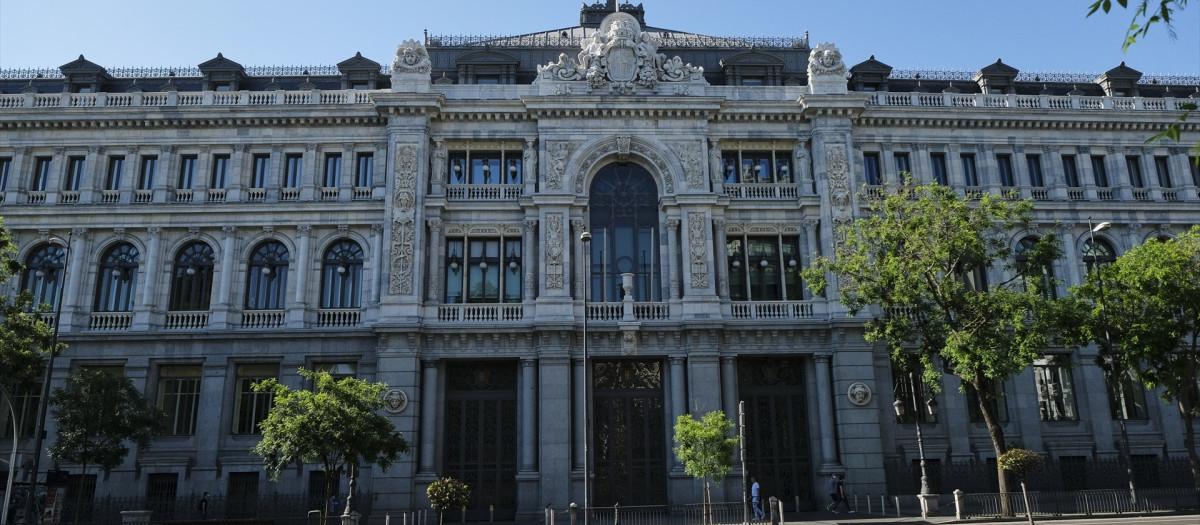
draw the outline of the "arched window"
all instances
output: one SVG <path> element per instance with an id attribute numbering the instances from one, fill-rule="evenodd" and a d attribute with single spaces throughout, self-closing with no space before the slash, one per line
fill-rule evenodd
<path id="1" fill-rule="evenodd" d="M 98 275 L 94 311 L 99 312 L 127 312 L 132 310 L 135 295 L 140 255 L 136 247 L 128 243 L 120 243 L 109 249 L 101 259 Z"/>
<path id="2" fill-rule="evenodd" d="M 1115 251 L 1112 246 L 1105 239 L 1099 238 L 1093 240 L 1089 238 L 1084 244 L 1082 252 L 1082 258 L 1088 272 L 1090 272 L 1100 267 L 1105 267 L 1115 261 Z"/>
<path id="3" fill-rule="evenodd" d="M 172 272 L 171 283 L 171 295 L 169 305 L 170 311 L 197 311 L 208 310 L 210 305 L 215 255 L 211 247 L 206 243 L 197 241 L 187 244 L 177 254 Z"/>
<path id="4" fill-rule="evenodd" d="M 363 258 L 363 251 L 359 244 L 350 240 L 341 240 L 328 248 L 324 254 L 322 270 L 321 308 L 359 308 L 361 303 L 361 289 Z"/>
<path id="5" fill-rule="evenodd" d="M 267 241 L 258 245 L 251 255 L 248 266 L 246 299 L 245 308 L 249 310 L 268 310 L 283 309 L 285 305 L 289 255 L 287 248 L 278 241 Z"/>
<path id="6" fill-rule="evenodd" d="M 1034 260 L 1031 256 L 1038 242 L 1037 237 L 1025 237 L 1019 243 L 1016 250 L 1016 264 L 1018 271 L 1022 273 L 1023 286 L 1025 290 L 1036 290 L 1046 299 L 1056 299 L 1056 293 L 1052 266 L 1048 263 L 1041 263 Z"/>
<path id="7" fill-rule="evenodd" d="M 592 301 L 613 302 L 622 300 L 621 273 L 634 273 L 633 295 L 636 301 L 661 301 L 658 220 L 658 190 L 653 178 L 644 168 L 632 163 L 618 163 L 606 166 L 600 170 L 592 184 L 590 198 L 590 228 L 594 240 L 590 243 L 588 299 Z"/>
<path id="8" fill-rule="evenodd" d="M 31 253 L 25 264 L 26 270 L 24 274 L 21 289 L 32 291 L 35 306 L 43 304 L 49 304 L 52 311 L 59 311 L 60 306 L 58 302 L 66 266 L 66 251 L 64 247 L 51 243 L 47 243 Z"/>

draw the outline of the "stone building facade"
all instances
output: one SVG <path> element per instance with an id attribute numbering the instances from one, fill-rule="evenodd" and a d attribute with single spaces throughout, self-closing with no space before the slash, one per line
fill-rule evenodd
<path id="1" fill-rule="evenodd" d="M 1061 295 L 1096 261 L 1200 223 L 1200 175 L 1185 145 L 1144 141 L 1178 117 L 1178 105 L 1195 91 L 1196 78 L 1145 78 L 1124 64 L 1094 79 L 1032 79 L 1000 61 L 960 78 L 913 75 L 871 58 L 850 68 L 833 44 L 796 39 L 742 39 L 706 36 L 648 26 L 641 6 L 583 6 L 578 27 L 491 40 L 430 36 L 402 43 L 388 67 L 358 55 L 324 71 L 254 71 L 220 55 L 190 71 L 110 71 L 81 57 L 48 75 L 4 74 L 0 80 L 0 209 L 28 270 L 1 289 L 8 294 L 27 287 L 55 306 L 66 351 L 53 370 L 54 385 L 81 366 L 119 369 L 169 413 L 168 432 L 96 484 L 97 493 L 174 497 L 207 491 L 232 497 L 307 492 L 324 478 L 307 464 L 270 483 L 250 450 L 270 400 L 248 386 L 266 376 L 300 388 L 299 366 L 388 383 L 391 421 L 414 443 L 412 454 L 386 472 L 365 467 L 360 487 L 373 495 L 375 510 L 425 507 L 424 487 L 441 475 L 463 478 L 473 486 L 472 517 L 535 515 L 548 504 L 582 503 L 584 460 L 590 457 L 595 505 L 698 503 L 701 487 L 672 456 L 672 428 L 677 415 L 745 409 L 748 468 L 770 494 L 811 509 L 823 500 L 822 478 L 844 472 L 860 494 L 886 492 L 885 462 L 917 458 L 914 427 L 893 414 L 892 400 L 911 399 L 883 349 L 862 340 L 862 318 L 848 318 L 839 304 L 807 290 L 797 274 L 818 253 L 829 255 L 835 228 L 861 215 L 866 199 L 904 171 L 951 186 L 964 195 L 1014 190 L 1037 203 L 1036 227 L 1011 234 L 1012 245 L 1050 230 L 1062 236 L 1067 257 L 1053 268 Z M 1147 464 L 1184 455 L 1182 420 L 1150 391 L 1113 404 L 1091 348 L 1049 348 L 1045 360 L 1005 384 L 1005 435 L 1053 458 L 1116 458 L 1118 412 L 1127 414 L 1132 453 Z M 989 459 L 991 443 L 953 377 L 947 377 L 937 420 L 923 424 L 926 455 L 941 462 Z M 1088 220 L 1117 225 L 1090 242 Z M 1200 140 L 1196 124 L 1188 123 L 1183 143 Z M 738 483 L 729 483 L 723 499 L 740 500 Z M 36 406 L 36 394 L 23 392 L 19 406 Z"/>

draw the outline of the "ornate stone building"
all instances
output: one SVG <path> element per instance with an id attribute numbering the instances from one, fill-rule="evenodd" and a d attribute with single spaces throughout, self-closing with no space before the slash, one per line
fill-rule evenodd
<path id="1" fill-rule="evenodd" d="M 427 37 L 402 43 L 388 67 L 358 54 L 330 69 L 297 71 L 246 68 L 220 55 L 190 71 L 110 71 L 81 57 L 51 73 L 0 72 L 0 211 L 28 269 L 1 290 L 31 289 L 58 310 L 61 339 L 70 345 L 53 370 L 53 384 L 80 367 L 105 367 L 128 375 L 168 412 L 168 432 L 95 485 L 98 494 L 136 494 L 163 499 L 209 491 L 232 499 L 308 491 L 324 478 L 307 464 L 270 483 L 250 450 L 271 400 L 248 385 L 268 376 L 300 388 L 299 366 L 389 383 L 389 415 L 415 448 L 387 473 L 365 467 L 360 487 L 372 493 L 376 511 L 425 507 L 424 487 L 442 474 L 466 479 L 474 488 L 473 517 L 529 515 L 582 500 L 585 457 L 591 458 L 595 505 L 680 504 L 699 502 L 701 488 L 671 455 L 675 417 L 723 409 L 734 418 L 745 402 L 748 469 L 770 494 L 811 509 L 823 499 L 822 477 L 845 472 L 858 493 L 883 493 L 890 485 L 884 466 L 917 458 L 914 427 L 893 414 L 894 395 L 910 400 L 882 348 L 863 342 L 860 323 L 836 303 L 807 290 L 797 274 L 818 253 L 829 254 L 835 228 L 861 215 L 866 198 L 905 170 L 968 195 L 1014 190 L 1037 203 L 1037 227 L 1011 234 L 1012 245 L 1051 229 L 1064 238 L 1067 257 L 1053 268 L 1061 295 L 1094 262 L 1200 222 L 1200 175 L 1182 145 L 1144 141 L 1178 117 L 1177 105 L 1195 92 L 1196 78 L 1145 78 L 1124 64 L 1096 78 L 1034 78 L 998 61 L 970 75 L 923 75 L 895 70 L 872 57 L 849 68 L 833 43 L 706 36 L 648 26 L 641 6 L 583 6 L 578 27 L 498 39 Z M 1006 435 L 1054 458 L 1101 459 L 1118 456 L 1117 417 L 1127 416 L 1132 451 L 1145 465 L 1185 454 L 1178 413 L 1141 389 L 1112 405 L 1092 348 L 1052 348 L 1036 366 L 1003 385 Z M 990 440 L 953 378 L 948 376 L 937 417 L 923 425 L 926 454 L 938 463 L 990 458 Z M 1088 220 L 1116 224 L 1090 243 Z M 18 406 L 36 407 L 37 391 L 18 394 Z M 1200 140 L 1196 123 L 1187 123 L 1183 143 Z M 730 482 L 722 498 L 737 501 L 741 487 Z"/>

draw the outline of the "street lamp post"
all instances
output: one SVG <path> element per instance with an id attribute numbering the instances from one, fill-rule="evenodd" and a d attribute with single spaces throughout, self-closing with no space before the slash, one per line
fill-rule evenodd
<path id="1" fill-rule="evenodd" d="M 50 391 L 50 384 L 54 362 L 57 353 L 63 305 L 64 291 L 66 287 L 67 269 L 69 269 L 71 245 L 73 238 L 73 231 L 65 242 L 61 238 L 53 237 L 48 240 L 53 244 L 63 244 L 64 249 L 62 271 L 58 284 L 57 296 L 57 304 L 55 310 L 55 319 L 51 344 L 42 382 L 35 430 L 32 468 L 26 507 L 28 519 L 27 523 L 39 523 L 36 513 L 36 494 L 37 480 L 45 435 L 45 422 L 48 410 L 48 399 Z"/>
<path id="2" fill-rule="evenodd" d="M 591 438 L 590 431 L 590 411 L 591 374 L 588 350 L 588 314 L 587 307 L 590 278 L 588 271 L 589 249 L 592 236 L 589 231 L 585 230 L 580 233 L 579 238 L 583 247 L 583 275 L 582 300 L 583 304 L 582 331 L 582 350 L 584 369 L 584 414 L 583 431 L 584 435 L 583 450 L 583 462 L 584 478 L 583 482 L 584 496 L 584 525 L 589 525 L 590 521 L 590 445 Z"/>
<path id="3" fill-rule="evenodd" d="M 0 395 L 3 396 L 10 413 L 9 417 L 12 427 L 13 432 L 12 449 L 8 460 L 8 464 L 3 505 L 0 509 L 0 525 L 6 525 L 8 521 L 8 510 L 11 499 L 12 490 L 16 468 L 16 458 L 18 446 L 19 427 L 15 408 L 12 402 L 12 398 L 3 384 L 0 384 Z"/>
<path id="4" fill-rule="evenodd" d="M 914 374 L 910 371 L 908 377 L 916 432 L 919 460 L 921 475 L 920 479 L 921 483 L 919 498 L 921 502 L 921 511 L 923 519 L 929 516 L 931 504 L 936 511 L 935 495 L 931 495 L 928 479 L 926 464 L 926 458 L 923 445 L 923 436 L 920 421 L 921 417 Z M 893 404 L 897 417 L 902 418 L 905 412 L 904 404 L 897 396 Z M 936 416 L 938 405 L 936 400 L 932 398 L 926 402 L 926 408 L 930 415 Z"/>
<path id="5" fill-rule="evenodd" d="M 1125 371 L 1113 350 L 1105 298 L 1105 284 L 1096 255 L 1095 233 L 1106 231 L 1111 228 L 1112 224 L 1106 221 L 1093 226 L 1089 216 L 1089 241 L 1091 245 L 1093 266 L 1092 270 L 1097 272 L 1097 282 L 1100 295 L 1099 299 L 1104 333 L 1104 353 L 1098 360 L 1108 359 L 1107 366 L 1103 366 L 1117 390 L 1118 402 L 1123 404 L 1125 399 L 1124 385 Z M 1127 414 L 1121 408 L 1118 420 L 1121 437 L 1121 459 L 1127 476 L 1131 502 L 1136 506 L 1137 499 L 1135 482 L 1133 477 L 1126 422 Z"/>

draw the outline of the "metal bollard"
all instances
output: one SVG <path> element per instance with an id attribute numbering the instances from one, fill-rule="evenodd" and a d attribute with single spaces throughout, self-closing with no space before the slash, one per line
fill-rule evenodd
<path id="1" fill-rule="evenodd" d="M 385 516 L 385 525 L 391 525 L 391 520 L 390 513 L 386 513 Z"/>
<path id="2" fill-rule="evenodd" d="M 777 500 L 778 513 L 780 525 L 787 525 L 784 517 L 784 508 L 782 500 Z"/>
<path id="3" fill-rule="evenodd" d="M 894 496 L 894 502 L 896 513 L 896 517 L 899 518 L 900 516 L 900 500 L 899 496 Z"/>
<path id="4" fill-rule="evenodd" d="M 570 525 L 577 525 L 578 515 L 578 507 L 576 503 L 571 503 L 569 509 Z"/>

